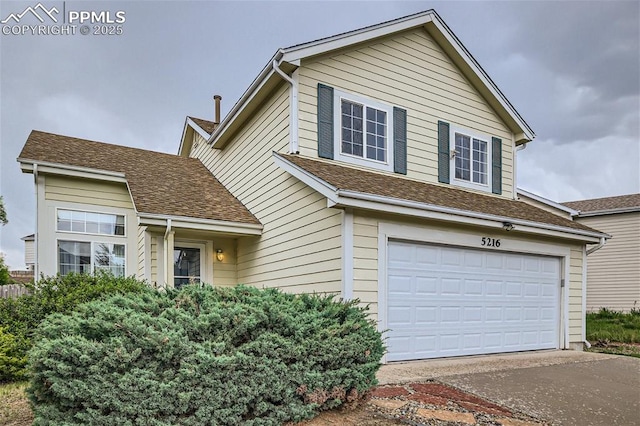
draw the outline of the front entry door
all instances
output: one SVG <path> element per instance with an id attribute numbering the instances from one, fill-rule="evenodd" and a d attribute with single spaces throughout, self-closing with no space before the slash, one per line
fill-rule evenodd
<path id="1" fill-rule="evenodd" d="M 192 283 L 201 283 L 201 260 L 202 250 L 198 247 L 192 247 L 174 246 L 174 287 L 177 288 Z"/>

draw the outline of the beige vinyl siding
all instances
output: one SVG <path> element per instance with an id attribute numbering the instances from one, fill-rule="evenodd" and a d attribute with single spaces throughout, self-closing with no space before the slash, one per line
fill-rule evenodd
<path id="1" fill-rule="evenodd" d="M 567 219 L 571 219 L 571 215 L 567 212 L 556 208 L 528 197 L 524 195 L 518 195 L 519 199 L 524 202 L 546 211 L 563 217 Z"/>
<path id="2" fill-rule="evenodd" d="M 343 51 L 319 58 L 304 60 L 298 72 L 300 121 L 299 139 L 301 155 L 317 156 L 317 83 L 320 82 L 344 91 L 365 96 L 387 104 L 407 109 L 407 157 L 408 177 L 432 183 L 438 183 L 437 146 L 437 121 L 442 120 L 453 125 L 490 136 L 498 136 L 503 140 L 502 163 L 503 197 L 513 197 L 513 134 L 450 60 L 436 42 L 423 29 L 417 29 Z"/>
<path id="3" fill-rule="evenodd" d="M 593 311 L 603 307 L 619 311 L 628 311 L 633 308 L 640 309 L 640 212 L 629 213 L 613 214 L 581 218 L 577 219 L 580 223 L 611 235 L 612 237 L 603 248 L 587 256 L 587 311 Z"/>
<path id="4" fill-rule="evenodd" d="M 126 184 L 78 178 L 73 178 L 54 176 L 47 176 L 45 188 L 45 200 L 97 205 L 120 208 L 128 208 L 133 209 L 133 205 Z"/>
<path id="5" fill-rule="evenodd" d="M 41 173 L 38 177 L 38 207 L 37 218 L 38 239 L 37 243 L 38 263 L 38 274 L 53 275 L 59 272 L 58 257 L 58 240 L 68 241 L 121 244 L 125 245 L 125 255 L 126 275 L 139 276 L 140 269 L 139 232 L 134 208 L 126 184 L 99 180 L 53 175 Z M 63 209 L 121 215 L 125 216 L 125 236 L 120 236 L 59 231 L 57 229 L 57 209 Z"/>
<path id="6" fill-rule="evenodd" d="M 355 211 L 354 216 L 354 270 L 353 295 L 365 304 L 370 304 L 370 309 L 374 319 L 377 319 L 378 307 L 378 248 L 379 226 L 381 222 L 424 229 L 434 232 L 441 231 L 454 231 L 480 238 L 488 234 L 480 229 L 471 227 L 439 224 L 425 220 L 410 218 L 403 219 L 397 216 L 379 214 L 375 216 L 368 212 Z M 493 230 L 489 235 L 499 238 L 528 243 L 556 244 L 570 251 L 569 264 L 568 292 L 569 342 L 577 346 L 582 342 L 582 246 L 577 244 L 571 244 L 553 241 L 549 239 L 535 238 Z"/>
<path id="7" fill-rule="evenodd" d="M 214 238 L 213 243 L 213 248 L 212 253 L 207 254 L 207 262 L 213 262 L 213 285 L 218 286 L 232 286 L 237 284 L 237 255 L 236 240 L 225 238 Z M 222 249 L 223 251 L 224 257 L 222 261 L 217 261 L 215 250 Z"/>
<path id="8" fill-rule="evenodd" d="M 138 226 L 137 233 L 137 248 L 138 258 L 137 277 L 140 281 L 145 279 L 145 244 L 146 226 Z"/>
<path id="9" fill-rule="evenodd" d="M 35 241 L 31 240 L 29 241 L 25 241 L 25 264 L 29 265 L 35 263 Z"/>
<path id="10" fill-rule="evenodd" d="M 158 242 L 162 237 L 155 234 L 150 235 L 150 254 L 149 252 L 150 260 L 149 262 L 150 266 L 150 280 L 153 285 L 160 285 L 163 281 L 163 277 L 159 276 L 160 272 L 159 268 L 158 249 Z"/>
<path id="11" fill-rule="evenodd" d="M 582 300 L 583 290 L 582 292 L 583 260 L 583 246 L 571 246 L 568 284 L 567 286 L 569 293 L 568 307 L 569 323 L 569 343 L 578 343 L 582 341 L 582 328 L 583 324 L 582 313 L 583 305 Z"/>
<path id="12" fill-rule="evenodd" d="M 369 313 L 377 319 L 378 308 L 378 219 L 365 216 L 358 214 L 354 214 L 354 270 L 353 291 L 354 297 L 359 299 L 364 304 L 369 305 Z"/>
<path id="13" fill-rule="evenodd" d="M 262 287 L 279 287 L 286 291 L 297 292 L 341 292 L 341 214 L 339 210 L 327 209 L 326 199 L 275 165 L 272 156 L 272 151 L 287 153 L 289 143 L 289 110 L 288 85 L 282 84 L 276 91 L 222 150 L 212 149 L 210 145 L 201 143 L 192 152 L 192 156 L 199 158 L 212 172 L 260 221 L 264 227 L 262 237 L 242 237 L 237 240 L 237 282 Z"/>

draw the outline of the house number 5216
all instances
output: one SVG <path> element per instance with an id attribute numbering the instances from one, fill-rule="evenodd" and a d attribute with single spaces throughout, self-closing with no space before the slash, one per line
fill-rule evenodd
<path id="1" fill-rule="evenodd" d="M 482 237 L 481 242 L 481 246 L 492 247 L 500 247 L 501 241 L 500 243 L 500 239 L 498 239 L 487 237 Z"/>

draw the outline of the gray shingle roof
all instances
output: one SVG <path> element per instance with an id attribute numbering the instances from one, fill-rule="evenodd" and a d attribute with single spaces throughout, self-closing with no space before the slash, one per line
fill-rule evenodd
<path id="1" fill-rule="evenodd" d="M 30 160 L 123 173 L 126 179 L 137 211 L 142 213 L 157 214 L 255 224 L 260 223 L 244 205 L 231 194 L 210 172 L 198 159 L 182 157 L 175 155 L 63 136 L 34 130 L 29 136 L 17 160 Z"/>

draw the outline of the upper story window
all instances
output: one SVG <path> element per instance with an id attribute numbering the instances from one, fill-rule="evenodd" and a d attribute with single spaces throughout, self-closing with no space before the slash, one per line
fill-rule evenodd
<path id="1" fill-rule="evenodd" d="M 393 141 L 392 137 L 393 121 L 393 108 L 382 103 L 356 95 L 334 90 L 334 130 L 335 140 L 334 146 L 335 158 L 343 161 L 384 170 L 393 171 Z"/>
<path id="2" fill-rule="evenodd" d="M 58 209 L 57 214 L 57 231 L 62 232 L 71 232 L 89 234 L 95 234 L 117 236 L 125 236 L 125 220 L 124 215 L 110 214 Z"/>
<path id="3" fill-rule="evenodd" d="M 459 133 L 455 133 L 455 178 L 483 185 L 487 185 L 487 153 L 488 145 L 487 141 L 475 138 Z"/>
<path id="4" fill-rule="evenodd" d="M 461 129 L 452 129 L 451 139 L 453 140 L 454 144 L 451 154 L 451 180 L 458 185 L 490 192 L 489 183 L 491 180 L 491 168 L 489 162 L 491 155 L 491 146 L 489 137 L 473 133 L 469 131 Z"/>

